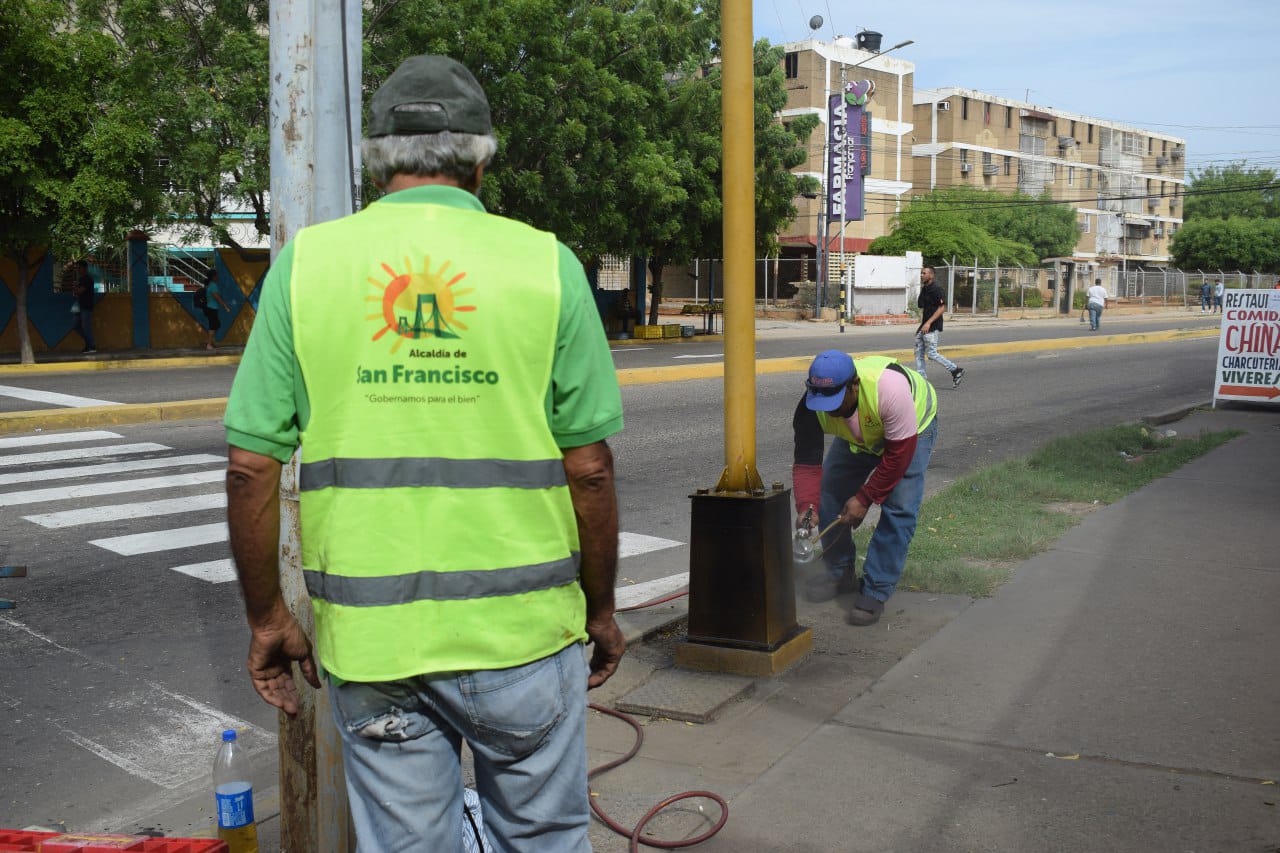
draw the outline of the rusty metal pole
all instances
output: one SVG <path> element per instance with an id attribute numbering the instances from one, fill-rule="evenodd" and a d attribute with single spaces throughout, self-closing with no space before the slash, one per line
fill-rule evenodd
<path id="1" fill-rule="evenodd" d="M 270 0 L 270 168 L 272 257 L 304 226 L 349 215 L 357 206 L 360 168 L 359 139 L 362 16 L 359 0 Z M 296 719 L 279 714 L 279 765 L 282 850 L 321 853 L 347 853 L 355 848 L 346 795 L 340 739 L 332 723 L 327 691 L 313 691 L 298 677 L 303 706 Z M 282 591 L 289 607 L 310 635 L 314 636 L 314 620 L 301 569 L 297 480 L 297 453 L 285 469 L 281 482 L 280 566 Z"/>
<path id="2" fill-rule="evenodd" d="M 689 668 L 761 676 L 776 674 L 796 662 L 812 649 L 812 631 L 796 624 L 792 558 L 790 492 L 779 482 L 766 490 L 756 469 L 756 425 L 754 333 L 755 245 L 753 36 L 750 0 L 726 0 L 722 5 L 722 71 L 725 351 L 725 467 L 715 491 L 701 488 L 693 498 L 691 525 L 689 612 L 687 641 L 676 649 L 676 663 Z"/>

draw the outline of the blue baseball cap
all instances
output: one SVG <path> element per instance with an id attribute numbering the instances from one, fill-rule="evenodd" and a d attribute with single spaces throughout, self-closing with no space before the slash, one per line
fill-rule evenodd
<path id="1" fill-rule="evenodd" d="M 838 409 L 845 400 L 844 388 L 858 375 L 853 360 L 847 353 L 836 350 L 827 350 L 817 355 L 811 364 L 806 382 L 807 392 L 805 402 L 807 408 L 814 411 L 832 411 Z"/>

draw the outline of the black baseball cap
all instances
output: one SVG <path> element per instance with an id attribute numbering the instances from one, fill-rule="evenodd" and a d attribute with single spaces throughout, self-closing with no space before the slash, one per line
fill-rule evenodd
<path id="1" fill-rule="evenodd" d="M 441 55 L 420 55 L 407 58 L 372 96 L 366 138 L 373 138 L 390 135 L 418 135 L 445 131 L 484 135 L 492 132 L 490 109 L 485 93 L 471 72 L 455 60 Z"/>

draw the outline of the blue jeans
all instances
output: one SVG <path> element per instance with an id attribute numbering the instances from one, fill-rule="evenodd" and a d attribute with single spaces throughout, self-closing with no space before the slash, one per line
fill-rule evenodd
<path id="1" fill-rule="evenodd" d="M 906 473 L 881 506 L 880 517 L 870 541 L 863 571 L 862 594 L 883 603 L 893 595 L 904 568 L 907 552 L 916 528 L 918 512 L 924 496 L 925 473 L 937 435 L 938 422 L 936 418 L 918 437 L 916 448 Z M 881 459 L 877 456 L 853 452 L 846 441 L 836 437 L 823 463 L 822 490 L 819 511 L 821 528 L 827 526 L 838 516 L 845 503 L 857 493 Z M 828 572 L 837 579 L 847 571 L 852 576 L 856 563 L 856 550 L 849 528 L 840 525 L 823 538 L 823 558 Z"/>
<path id="2" fill-rule="evenodd" d="M 955 363 L 946 358 L 939 353 L 937 347 L 940 333 L 935 331 L 927 333 L 917 333 L 915 343 L 915 370 L 924 377 L 926 370 L 926 357 L 939 363 L 951 373 L 956 369 Z"/>
<path id="3" fill-rule="evenodd" d="M 1091 302 L 1087 306 L 1088 310 L 1090 326 L 1092 330 L 1098 330 L 1100 319 L 1104 307 L 1096 303 Z"/>
<path id="4" fill-rule="evenodd" d="M 589 813 L 585 735 L 587 668 L 582 644 L 573 643 L 562 651 L 526 665 L 508 669 L 425 676 L 381 683 L 330 683 L 334 719 L 341 734 L 349 799 L 360 852 L 461 850 L 463 834 L 463 781 L 459 748 L 464 738 L 471 748 L 486 835 L 496 851 L 589 851 L 588 832 Z"/>
<path id="5" fill-rule="evenodd" d="M 1201 298 L 1201 311 L 1207 311 L 1210 309 L 1212 301 L 1212 295 L 1202 293 Z"/>

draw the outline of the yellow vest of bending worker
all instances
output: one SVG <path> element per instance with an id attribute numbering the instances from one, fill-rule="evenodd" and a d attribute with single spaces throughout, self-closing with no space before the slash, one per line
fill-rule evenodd
<path id="1" fill-rule="evenodd" d="M 856 438 L 845 420 L 832 416 L 826 412 L 817 412 L 819 421 L 824 432 L 841 438 L 848 442 L 853 452 L 882 455 L 884 448 L 884 426 L 879 413 L 878 396 L 878 381 L 886 369 L 900 370 L 909 381 L 915 406 L 918 426 L 917 434 L 924 431 L 936 416 L 937 408 L 935 391 L 926 379 L 914 370 L 884 356 L 865 356 L 857 359 L 855 363 L 858 379 L 858 402 L 856 411 L 862 435 L 861 441 Z"/>
<path id="2" fill-rule="evenodd" d="M 440 672 L 506 668 L 537 660 L 585 638 L 585 600 L 578 582 L 580 546 L 560 450 L 547 423 L 546 406 L 561 305 L 557 248 L 554 236 L 484 212 L 438 205 L 398 202 L 373 205 L 355 216 L 307 228 L 296 236 L 290 290 L 294 344 L 312 412 L 302 434 L 299 482 L 302 564 L 315 615 L 318 654 L 326 670 L 344 680 L 372 682 Z"/>

